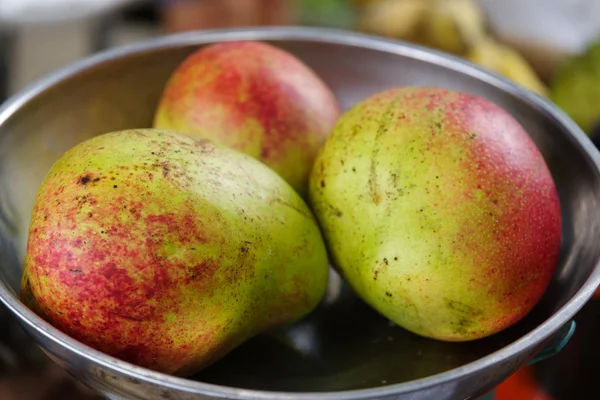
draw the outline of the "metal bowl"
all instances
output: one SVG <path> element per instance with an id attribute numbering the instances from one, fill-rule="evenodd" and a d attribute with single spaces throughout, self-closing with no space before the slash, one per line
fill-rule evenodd
<path id="1" fill-rule="evenodd" d="M 466 399 L 482 395 L 532 358 L 556 331 L 567 323 L 590 297 L 600 282 L 600 269 L 596 268 L 600 254 L 600 218 L 595 214 L 600 207 L 600 156 L 588 139 L 566 115 L 541 98 L 461 60 L 407 44 L 345 32 L 300 28 L 266 28 L 238 30 L 198 32 L 169 36 L 93 56 L 40 81 L 9 100 L 0 111 L 0 297 L 49 356 L 78 379 L 110 398 L 153 399 L 359 399 Z M 36 316 L 19 301 L 17 296 L 31 208 L 36 190 L 51 164 L 68 148 L 89 137 L 109 131 L 150 126 L 155 104 L 168 77 L 180 61 L 200 45 L 239 39 L 265 40 L 288 50 L 312 67 L 333 88 L 345 109 L 366 96 L 391 87 L 403 85 L 433 85 L 472 92 L 492 100 L 513 114 L 525 127 L 543 153 L 557 183 L 564 217 L 562 253 L 555 277 L 539 305 L 520 323 L 492 337 L 468 343 L 446 343 L 415 336 L 392 324 L 364 304 L 334 273 L 327 296 L 316 311 L 295 325 L 253 338 L 204 372 L 189 379 L 176 378 L 131 365 L 94 350 L 68 337 Z"/>

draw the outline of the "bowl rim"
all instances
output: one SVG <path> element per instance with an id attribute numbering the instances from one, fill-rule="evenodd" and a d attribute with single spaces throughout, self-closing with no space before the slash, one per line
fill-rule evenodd
<path id="1" fill-rule="evenodd" d="M 133 55 L 175 47 L 200 46 L 214 42 L 240 40 L 289 41 L 308 41 L 346 46 L 379 51 L 435 64 L 470 76 L 522 100 L 560 126 L 569 134 L 568 139 L 572 141 L 595 169 L 595 173 L 600 175 L 600 154 L 589 138 L 570 117 L 547 99 L 491 71 L 486 70 L 462 58 L 410 43 L 341 29 L 288 26 L 200 30 L 167 35 L 103 51 L 86 57 L 41 78 L 28 85 L 0 105 L 0 126 L 22 107 L 44 92 L 80 73 L 101 64 Z M 269 400 L 353 400 L 384 397 L 424 390 L 440 385 L 450 383 L 460 377 L 476 374 L 493 365 L 507 361 L 515 354 L 526 352 L 540 345 L 574 316 L 593 295 L 600 282 L 600 257 L 587 280 L 571 299 L 550 317 L 525 335 L 496 351 L 474 361 L 450 370 L 410 381 L 373 388 L 327 392 L 288 392 L 245 389 L 201 382 L 153 371 L 118 359 L 96 350 L 68 336 L 39 317 L 21 302 L 4 281 L 0 281 L 0 300 L 21 322 L 55 344 L 70 351 L 99 366 L 145 382 L 180 391 L 219 398 Z"/>

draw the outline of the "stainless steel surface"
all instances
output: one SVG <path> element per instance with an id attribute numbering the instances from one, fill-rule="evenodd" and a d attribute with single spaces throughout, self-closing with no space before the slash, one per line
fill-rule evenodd
<path id="1" fill-rule="evenodd" d="M 13 49 L 14 37 L 14 33 L 8 29 L 0 26 L 0 103 L 4 101 L 8 95 L 8 84 L 10 72 L 9 64 L 10 62 L 10 56 Z"/>
<path id="2" fill-rule="evenodd" d="M 596 214 L 600 204 L 600 157 L 595 148 L 571 120 L 543 99 L 460 60 L 401 43 L 342 32 L 302 28 L 265 28 L 180 34 L 96 55 L 34 84 L 6 103 L 0 110 L 0 297 L 51 357 L 73 375 L 110 398 L 155 399 L 346 399 L 472 399 L 491 389 L 529 359 L 554 332 L 567 322 L 589 299 L 600 282 L 600 271 L 597 267 L 600 254 L 600 218 Z M 315 313 L 294 326 L 249 341 L 214 366 L 190 379 L 175 378 L 130 365 L 86 347 L 50 326 L 22 305 L 17 296 L 30 212 L 37 187 L 53 162 L 68 148 L 87 137 L 119 129 L 149 126 L 161 88 L 176 65 L 201 44 L 240 39 L 266 40 L 293 52 L 318 72 L 339 97 L 344 108 L 377 91 L 400 85 L 434 85 L 467 91 L 487 97 L 512 113 L 526 128 L 543 153 L 556 180 L 563 209 L 564 226 L 562 254 L 556 274 L 543 300 L 524 321 L 497 335 L 471 343 L 446 343 L 420 338 L 394 326 L 367 307 L 334 275 L 327 298 Z"/>

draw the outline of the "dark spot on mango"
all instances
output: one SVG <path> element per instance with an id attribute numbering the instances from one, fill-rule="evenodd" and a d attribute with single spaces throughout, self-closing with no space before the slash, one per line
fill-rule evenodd
<path id="1" fill-rule="evenodd" d="M 78 183 L 84 185 L 86 185 L 90 180 L 89 176 L 86 175 L 86 176 L 81 177 Z"/>
<path id="2" fill-rule="evenodd" d="M 393 297 L 393 296 L 390 292 L 386 292 L 386 296 L 389 297 Z"/>
<path id="3" fill-rule="evenodd" d="M 113 185 L 113 188 L 118 188 L 118 186 L 117 185 Z"/>
<path id="4" fill-rule="evenodd" d="M 327 204 L 327 205 L 330 211 L 333 215 L 337 217 L 341 217 L 343 216 L 343 212 L 334 206 L 328 203 Z"/>
<path id="5" fill-rule="evenodd" d="M 448 307 L 453 310 L 459 313 L 469 315 L 476 316 L 482 313 L 482 311 L 456 300 L 447 300 Z"/>

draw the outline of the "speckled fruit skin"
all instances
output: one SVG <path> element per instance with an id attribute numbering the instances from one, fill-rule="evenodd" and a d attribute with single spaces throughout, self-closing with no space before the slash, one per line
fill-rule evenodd
<path id="1" fill-rule="evenodd" d="M 515 119 L 495 104 L 473 95 L 436 88 L 405 87 L 379 93 L 357 104 L 342 116 L 316 161 L 310 183 L 311 206 L 320 223 L 334 264 L 359 295 L 376 310 L 401 326 L 420 335 L 446 341 L 467 341 L 491 335 L 513 324 L 525 316 L 541 298 L 554 272 L 561 242 L 561 213 L 556 187 L 545 163 L 536 146 Z"/>
<path id="2" fill-rule="evenodd" d="M 105 134 L 81 143 L 64 154 L 50 170 L 37 195 L 31 221 L 21 295 L 24 302 L 50 323 L 80 341 L 123 360 L 166 373 L 185 376 L 198 371 L 221 357 L 248 338 L 273 327 L 292 322 L 311 311 L 324 295 L 328 277 L 328 262 L 325 246 L 316 222 L 304 201 L 278 175 L 256 160 L 234 150 L 165 130 L 130 130 Z"/>
<path id="3" fill-rule="evenodd" d="M 260 160 L 278 173 L 304 198 L 307 193 L 308 179 L 315 156 L 340 115 L 339 105 L 333 93 L 312 70 L 290 53 L 265 43 L 253 41 L 217 43 L 202 48 L 189 56 L 173 73 L 166 85 L 155 115 L 154 127 L 172 129 L 206 138 L 236 149 Z"/>

